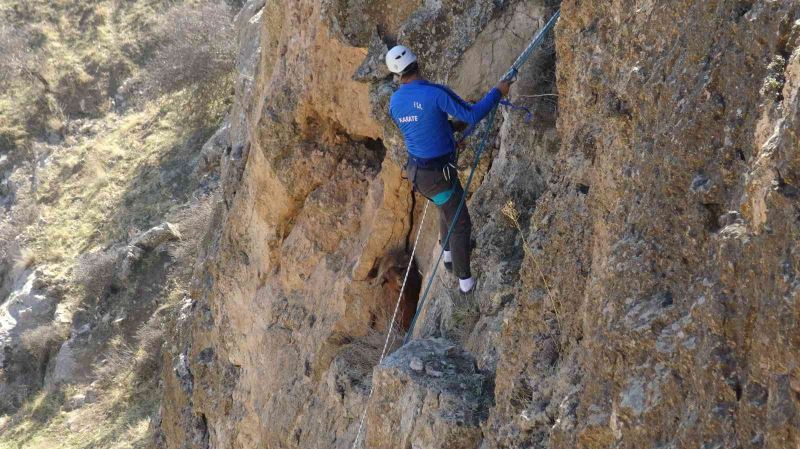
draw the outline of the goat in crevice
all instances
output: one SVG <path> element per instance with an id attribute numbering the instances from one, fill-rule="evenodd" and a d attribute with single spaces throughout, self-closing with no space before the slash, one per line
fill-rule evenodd
<path id="1" fill-rule="evenodd" d="M 375 276 L 375 284 L 383 290 L 378 299 L 379 303 L 372 317 L 372 324 L 374 328 L 377 324 L 386 325 L 391 318 L 403 283 L 411 255 L 401 249 L 390 250 L 380 261 Z M 401 331 L 407 330 L 415 314 L 422 285 L 422 276 L 418 269 L 416 262 L 412 260 L 412 264 L 399 306 L 396 322 Z"/>

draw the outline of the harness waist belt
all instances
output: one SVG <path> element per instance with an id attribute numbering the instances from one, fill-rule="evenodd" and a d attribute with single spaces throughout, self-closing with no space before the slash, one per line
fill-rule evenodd
<path id="1" fill-rule="evenodd" d="M 454 189 L 450 187 L 450 189 L 439 193 L 435 195 L 430 199 L 433 201 L 436 206 L 441 206 L 448 202 L 454 193 Z"/>
<path id="2" fill-rule="evenodd" d="M 450 153 L 431 159 L 420 158 L 408 153 L 408 164 L 424 169 L 440 169 L 452 162 L 454 162 L 454 153 Z"/>

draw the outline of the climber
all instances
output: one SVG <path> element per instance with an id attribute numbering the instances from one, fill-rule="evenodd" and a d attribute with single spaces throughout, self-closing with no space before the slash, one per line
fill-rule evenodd
<path id="1" fill-rule="evenodd" d="M 386 54 L 386 63 L 390 71 L 400 76 L 401 87 L 391 96 L 389 112 L 403 134 L 408 153 L 407 175 L 416 190 L 435 204 L 439 208 L 440 242 L 444 240 L 450 224 L 454 219 L 463 191 L 456 168 L 456 144 L 453 134 L 453 127 L 448 120 L 448 115 L 470 125 L 478 124 L 508 93 L 511 85 L 511 81 L 502 81 L 475 104 L 467 103 L 447 87 L 428 82 L 421 75 L 417 58 L 410 49 L 398 44 Z M 445 247 L 443 257 L 446 269 L 453 271 L 458 278 L 460 291 L 468 294 L 476 284 L 470 270 L 470 253 L 471 223 L 468 210 L 465 206 L 457 219 L 450 241 Z"/>

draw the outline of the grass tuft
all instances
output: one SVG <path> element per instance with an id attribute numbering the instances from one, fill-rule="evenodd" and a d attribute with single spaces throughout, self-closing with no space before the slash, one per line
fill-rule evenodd
<path id="1" fill-rule="evenodd" d="M 522 240 L 524 250 L 527 256 L 533 263 L 534 267 L 538 274 L 547 294 L 547 299 L 555 316 L 559 328 L 559 332 L 563 332 L 564 328 L 564 322 L 562 318 L 562 306 L 558 298 L 553 292 L 539 262 L 536 254 L 528 243 L 520 223 L 520 215 L 513 201 L 508 201 L 500 211 L 512 223 L 519 233 Z"/>

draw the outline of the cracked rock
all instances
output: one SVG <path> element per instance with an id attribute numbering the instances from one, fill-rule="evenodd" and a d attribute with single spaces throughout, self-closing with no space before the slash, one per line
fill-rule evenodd
<path id="1" fill-rule="evenodd" d="M 477 370 L 474 358 L 464 350 L 443 339 L 425 339 L 411 342 L 391 355 L 374 372 L 374 393 L 368 412 L 366 447 L 381 449 L 407 447 L 432 449 L 441 448 L 478 448 L 482 437 L 480 426 L 485 420 L 492 402 L 491 381 L 485 374 Z M 434 364 L 452 364 L 452 371 L 445 376 L 443 372 L 433 369 Z M 427 376 L 420 376 L 412 366 L 424 365 Z"/>

